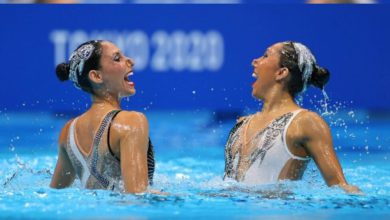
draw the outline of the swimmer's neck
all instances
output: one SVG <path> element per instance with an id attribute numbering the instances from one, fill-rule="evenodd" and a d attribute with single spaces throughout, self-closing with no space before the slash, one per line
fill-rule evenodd
<path id="1" fill-rule="evenodd" d="M 260 112 L 265 113 L 273 113 L 285 110 L 295 109 L 295 108 L 299 107 L 295 102 L 294 100 L 288 92 L 281 92 L 277 91 L 275 92 L 271 92 L 266 96 L 262 99 L 263 103 L 262 108 L 261 106 Z"/>
<path id="2" fill-rule="evenodd" d="M 101 108 L 103 107 L 107 107 L 115 109 L 120 109 L 120 98 L 109 95 L 100 96 L 92 95 L 92 104 L 91 108 L 93 107 L 97 107 Z"/>

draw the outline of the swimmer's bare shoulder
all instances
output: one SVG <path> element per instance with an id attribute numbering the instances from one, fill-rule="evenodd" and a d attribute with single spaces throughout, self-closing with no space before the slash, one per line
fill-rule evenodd
<path id="1" fill-rule="evenodd" d="M 302 112 L 297 115 L 297 119 L 299 119 L 299 118 L 307 122 L 308 121 L 313 121 L 313 120 L 317 122 L 321 121 L 324 122 L 325 122 L 321 116 L 317 113 L 309 110 L 307 109 L 302 109 Z"/>
<path id="2" fill-rule="evenodd" d="M 124 141 L 127 138 L 134 139 L 135 137 L 148 138 L 149 134 L 149 128 L 148 121 L 145 115 L 139 112 L 133 111 L 121 111 L 117 115 L 112 122 L 111 127 L 111 135 L 110 133 L 111 140 L 110 142 L 112 145 L 114 152 L 119 154 L 120 150 L 119 149 L 120 143 Z"/>
<path id="3" fill-rule="evenodd" d="M 300 130 L 305 133 L 308 134 L 317 135 L 322 134 L 323 136 L 325 132 L 326 135 L 330 135 L 330 129 L 328 125 L 325 121 L 318 113 L 306 109 L 302 109 L 304 110 L 299 114 L 297 116 L 292 122 L 293 127 L 295 125 L 299 126 Z"/>
<path id="4" fill-rule="evenodd" d="M 117 130 L 120 134 L 124 134 L 125 135 L 129 132 L 135 131 L 133 130 L 135 129 L 140 129 L 137 131 L 143 134 L 148 131 L 148 122 L 146 116 L 142 113 L 134 111 L 121 111 L 117 116 L 114 121 L 113 124 L 113 128 Z"/>
<path id="5" fill-rule="evenodd" d="M 123 143 L 125 139 L 130 139 L 134 140 L 136 138 L 147 139 L 149 135 L 148 136 L 149 130 L 148 122 L 146 116 L 142 113 L 134 111 L 121 111 L 115 118 L 112 123 L 111 128 L 112 136 L 111 134 L 112 140 L 111 139 L 114 152 L 119 153 L 119 148 L 121 143 Z M 143 148 L 148 146 L 140 145 L 135 145 Z"/>
<path id="6" fill-rule="evenodd" d="M 293 120 L 288 130 L 288 136 L 294 137 L 295 141 L 303 144 L 303 142 L 308 143 L 315 140 L 320 141 L 324 141 L 328 142 L 328 145 L 331 145 L 331 134 L 329 126 L 321 116 L 315 112 L 306 109 L 302 109 L 304 110 L 298 114 Z"/>

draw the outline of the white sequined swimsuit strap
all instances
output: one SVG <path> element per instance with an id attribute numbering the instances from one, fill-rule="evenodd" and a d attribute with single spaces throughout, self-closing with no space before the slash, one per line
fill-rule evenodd
<path id="1" fill-rule="evenodd" d="M 87 163 L 84 157 L 81 153 L 76 144 L 75 139 L 75 134 L 74 136 L 75 131 L 74 127 L 76 123 L 78 118 L 76 118 L 71 124 L 69 132 L 69 141 L 70 147 L 73 153 L 74 154 L 81 164 L 83 169 L 82 172 L 81 183 L 83 187 L 86 187 L 87 180 L 89 179 L 90 173 Z"/>

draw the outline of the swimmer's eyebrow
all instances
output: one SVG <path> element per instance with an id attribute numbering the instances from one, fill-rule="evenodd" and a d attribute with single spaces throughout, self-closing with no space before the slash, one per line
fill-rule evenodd
<path id="1" fill-rule="evenodd" d="M 266 54 L 271 55 L 275 53 L 276 53 L 275 49 L 270 48 L 272 49 L 268 48 L 265 52 Z"/>
<path id="2" fill-rule="evenodd" d="M 120 55 L 121 53 L 121 51 L 119 49 L 118 51 L 114 51 L 112 55 L 113 57 L 117 55 Z"/>

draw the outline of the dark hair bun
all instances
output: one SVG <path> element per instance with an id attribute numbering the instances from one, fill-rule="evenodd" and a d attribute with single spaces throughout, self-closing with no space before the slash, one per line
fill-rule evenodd
<path id="1" fill-rule="evenodd" d="M 65 81 L 69 79 L 69 77 L 70 65 L 67 63 L 62 63 L 58 65 L 57 64 L 56 70 L 56 74 L 59 80 L 61 81 Z"/>
<path id="2" fill-rule="evenodd" d="M 329 80 L 330 76 L 330 72 L 325 68 L 323 68 L 317 65 L 314 65 L 313 72 L 310 79 L 309 83 L 316 87 L 323 89 Z"/>

